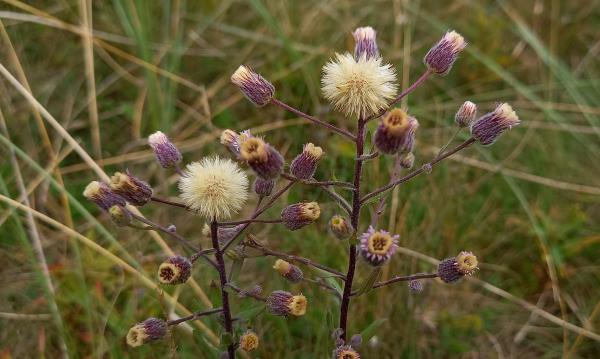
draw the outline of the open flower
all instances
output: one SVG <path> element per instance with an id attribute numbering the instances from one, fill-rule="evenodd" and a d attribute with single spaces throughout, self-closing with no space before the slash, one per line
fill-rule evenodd
<path id="1" fill-rule="evenodd" d="M 353 346 L 348 345 L 344 345 L 339 347 L 334 350 L 332 358 L 335 359 L 360 359 L 360 356 L 358 352 L 351 347 Z"/>
<path id="2" fill-rule="evenodd" d="M 248 178 L 238 165 L 230 160 L 217 157 L 211 157 L 189 164 L 179 182 L 180 195 L 188 207 L 196 211 L 202 216 L 211 220 L 215 219 L 220 220 L 229 218 L 240 210 L 248 195 Z"/>
<path id="3" fill-rule="evenodd" d="M 364 56 L 356 59 L 350 53 L 336 54 L 335 59 L 326 64 L 323 69 L 322 90 L 325 97 L 335 108 L 349 116 L 367 117 L 387 107 L 388 101 L 395 96 L 397 88 L 395 71 L 390 64 L 382 64 L 382 59 L 378 57 L 368 58 Z"/>
<path id="4" fill-rule="evenodd" d="M 394 254 L 398 247 L 398 241 L 399 235 L 392 236 L 390 233 L 384 230 L 375 230 L 371 225 L 368 230 L 360 236 L 360 252 L 364 259 L 370 264 L 374 266 L 380 265 L 387 261 Z"/>

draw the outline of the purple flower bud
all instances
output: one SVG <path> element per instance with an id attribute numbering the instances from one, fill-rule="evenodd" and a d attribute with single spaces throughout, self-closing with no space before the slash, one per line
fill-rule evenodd
<path id="1" fill-rule="evenodd" d="M 351 338 L 349 344 L 354 348 L 358 348 L 361 346 L 362 342 L 362 338 L 361 334 L 354 334 Z"/>
<path id="2" fill-rule="evenodd" d="M 102 182 L 97 181 L 93 181 L 87 185 L 82 195 L 89 200 L 93 201 L 96 205 L 102 209 L 107 210 L 112 207 L 116 205 L 124 207 L 126 205 L 126 201 L 120 196 L 111 190 L 109 186 Z"/>
<path id="3" fill-rule="evenodd" d="M 253 185 L 254 192 L 261 197 L 265 197 L 270 196 L 274 187 L 275 183 L 275 181 L 271 179 L 265 179 L 261 177 L 256 177 L 256 178 Z"/>
<path id="4" fill-rule="evenodd" d="M 308 202 L 306 203 L 298 203 L 287 206 L 281 213 L 281 218 L 285 226 L 289 229 L 293 231 L 301 228 L 307 225 L 312 223 L 319 218 L 320 214 L 320 208 L 317 202 Z"/>
<path id="5" fill-rule="evenodd" d="M 137 347 L 149 342 L 158 340 L 162 338 L 166 335 L 168 325 L 164 320 L 153 318 L 148 318 L 142 322 L 138 323 L 130 329 L 126 337 L 127 344 L 132 347 Z"/>
<path id="6" fill-rule="evenodd" d="M 421 280 L 415 279 L 414 280 L 410 280 L 408 283 L 409 290 L 413 293 L 421 293 L 423 290 L 423 284 Z"/>
<path id="7" fill-rule="evenodd" d="M 133 219 L 131 213 L 124 207 L 119 205 L 115 205 L 110 207 L 108 211 L 110 215 L 111 219 L 117 226 L 124 227 L 130 225 Z"/>
<path id="8" fill-rule="evenodd" d="M 383 153 L 390 154 L 408 152 L 412 151 L 414 144 L 414 136 L 419 124 L 417 120 L 401 109 L 395 108 L 386 115 L 380 123 L 374 135 L 374 142 L 378 149 Z"/>
<path id="9" fill-rule="evenodd" d="M 490 145 L 494 143 L 501 134 L 515 126 L 520 125 L 520 120 L 510 105 L 506 103 L 502 103 L 497 106 L 495 110 L 484 115 L 474 122 L 471 126 L 471 135 L 483 145 Z"/>
<path id="10" fill-rule="evenodd" d="M 180 152 L 164 133 L 158 131 L 148 137 L 148 142 L 154 153 L 158 161 L 163 168 L 168 168 L 176 166 L 182 160 L 182 156 Z"/>
<path id="11" fill-rule="evenodd" d="M 153 192 L 152 188 L 145 182 L 129 174 L 129 172 L 124 173 L 116 172 L 111 178 L 110 187 L 113 191 L 122 197 L 131 204 L 137 206 L 142 206 L 149 202 L 151 199 Z"/>
<path id="12" fill-rule="evenodd" d="M 191 261 L 187 258 L 182 256 L 173 256 L 168 259 L 159 266 L 158 273 L 158 278 L 160 283 L 176 285 L 185 283 L 189 278 L 191 274 L 192 265 Z"/>
<path id="13" fill-rule="evenodd" d="M 297 283 L 303 280 L 303 274 L 302 270 L 298 267 L 286 261 L 281 259 L 277 259 L 273 267 L 276 271 L 280 273 L 283 277 L 293 283 Z"/>
<path id="14" fill-rule="evenodd" d="M 461 251 L 458 256 L 446 259 L 442 261 L 438 264 L 438 276 L 446 283 L 455 283 L 461 278 L 466 275 L 472 275 L 478 268 L 478 259 L 471 252 Z"/>
<path id="15" fill-rule="evenodd" d="M 333 352 L 332 358 L 335 359 L 360 359 L 360 354 L 349 345 L 345 345 L 347 346 L 341 346 L 335 349 Z"/>
<path id="16" fill-rule="evenodd" d="M 354 56 L 357 61 L 362 57 L 365 57 L 367 60 L 372 58 L 376 58 L 380 57 L 378 47 L 376 41 L 376 31 L 371 27 L 360 27 L 355 30 L 352 34 L 354 38 L 355 42 L 355 47 Z"/>
<path id="17" fill-rule="evenodd" d="M 236 132 L 229 129 L 225 129 L 221 134 L 220 139 L 221 144 L 225 145 L 234 155 L 239 156 L 240 152 L 240 136 Z"/>
<path id="18" fill-rule="evenodd" d="M 353 230 L 349 220 L 342 216 L 338 215 L 334 215 L 329 222 L 329 228 L 336 238 L 343 240 L 349 238 L 353 232 Z"/>
<path id="19" fill-rule="evenodd" d="M 231 82 L 240 88 L 240 89 L 247 98 L 249 100 L 257 106 L 261 107 L 269 103 L 273 97 L 275 89 L 272 84 L 261 76 L 242 64 L 234 73 L 231 77 Z"/>
<path id="20" fill-rule="evenodd" d="M 308 179 L 312 178 L 316 170 L 318 161 L 322 158 L 323 154 L 323 150 L 311 143 L 304 144 L 303 152 L 296 157 L 292 162 L 290 166 L 290 170 L 293 175 L 298 178 L 303 179 Z"/>
<path id="21" fill-rule="evenodd" d="M 251 168 L 260 176 L 266 179 L 272 179 L 278 177 L 283 168 L 283 158 L 275 149 L 258 137 L 240 137 L 241 142 L 240 151 L 240 158 L 248 163 Z"/>
<path id="22" fill-rule="evenodd" d="M 436 45 L 431 48 L 424 58 L 425 65 L 434 73 L 443 76 L 447 74 L 456 60 L 459 53 L 463 51 L 467 44 L 462 36 L 455 31 L 448 31 L 440 41 Z"/>
<path id="23" fill-rule="evenodd" d="M 267 298 L 266 302 L 267 310 L 272 314 L 282 316 L 292 315 L 295 316 L 301 316 L 306 313 L 307 301 L 303 295 L 293 295 L 288 292 L 279 290 L 271 293 Z"/>
<path id="24" fill-rule="evenodd" d="M 370 225 L 368 230 L 360 236 L 359 250 L 365 261 L 373 266 L 378 266 L 389 260 L 396 251 L 398 247 L 398 241 L 399 235 L 392 236 L 390 233 L 384 230 L 376 230 Z"/>
<path id="25" fill-rule="evenodd" d="M 415 158 L 414 154 L 412 152 L 408 152 L 408 153 L 403 154 L 401 159 L 400 162 L 400 166 L 403 168 L 408 169 L 412 168 L 414 164 Z"/>
<path id="26" fill-rule="evenodd" d="M 455 123 L 460 127 L 468 127 L 472 124 L 475 119 L 477 111 L 477 105 L 470 101 L 465 101 L 461 106 L 457 112 L 455 116 Z"/>

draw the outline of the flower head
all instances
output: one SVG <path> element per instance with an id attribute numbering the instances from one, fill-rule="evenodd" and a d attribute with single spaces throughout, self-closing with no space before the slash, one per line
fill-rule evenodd
<path id="1" fill-rule="evenodd" d="M 276 271 L 280 273 L 283 277 L 293 283 L 299 283 L 303 278 L 303 274 L 302 270 L 298 267 L 286 261 L 281 259 L 277 259 L 273 267 Z"/>
<path id="2" fill-rule="evenodd" d="M 380 123 L 375 133 L 374 138 L 375 144 L 380 151 L 384 153 L 391 154 L 409 152 L 413 150 L 415 133 L 419 125 L 417 120 L 401 109 L 395 108 L 386 115 Z"/>
<path id="3" fill-rule="evenodd" d="M 371 225 L 368 230 L 360 236 L 360 252 L 364 259 L 371 265 L 376 266 L 380 265 L 389 260 L 398 248 L 398 241 L 399 235 L 392 236 L 390 233 L 384 230 L 375 230 Z"/>
<path id="4" fill-rule="evenodd" d="M 455 123 L 460 127 L 468 127 L 472 124 L 475 119 L 477 111 L 477 107 L 476 104 L 470 101 L 465 101 L 461 106 L 457 112 L 455 116 Z"/>
<path id="5" fill-rule="evenodd" d="M 457 269 L 459 272 L 465 275 L 472 275 L 478 268 L 478 261 L 476 257 L 473 253 L 465 251 L 461 251 L 456 257 Z"/>
<path id="6" fill-rule="evenodd" d="M 351 347 L 353 346 L 347 345 L 342 345 L 334 350 L 333 355 L 333 359 L 360 359 L 360 356 L 358 352 Z"/>
<path id="7" fill-rule="evenodd" d="M 248 178 L 238 165 L 230 160 L 217 157 L 210 157 L 188 165 L 179 183 L 180 195 L 188 207 L 196 211 L 202 216 L 211 220 L 215 219 L 220 220 L 229 218 L 240 210 L 248 195 Z"/>
<path id="8" fill-rule="evenodd" d="M 153 193 L 152 188 L 145 182 L 136 177 L 132 176 L 129 172 L 124 173 L 116 172 L 111 178 L 110 183 L 110 187 L 114 192 L 118 194 L 131 204 L 137 206 L 142 206 L 150 201 Z"/>
<path id="9" fill-rule="evenodd" d="M 330 101 L 334 108 L 350 116 L 367 117 L 387 107 L 387 103 L 395 96 L 397 88 L 395 71 L 390 64 L 382 64 L 382 58 L 367 58 L 363 56 L 356 60 L 351 54 L 336 54 L 335 59 L 326 64 L 323 69 L 322 90 L 326 99 Z"/>
<path id="10" fill-rule="evenodd" d="M 240 343 L 240 348 L 245 351 L 248 352 L 252 351 L 258 348 L 259 344 L 259 339 L 258 335 L 254 332 L 250 330 L 248 330 L 243 334 L 241 335 L 239 345 Z"/>
<path id="11" fill-rule="evenodd" d="M 168 259 L 159 266 L 158 273 L 158 278 L 161 283 L 166 284 L 173 284 L 171 285 L 181 284 L 185 283 L 189 278 L 191 274 L 192 265 L 191 261 L 187 258 L 182 256 L 173 256 Z"/>
<path id="12" fill-rule="evenodd" d="M 241 64 L 231 77 L 231 82 L 240 88 L 244 95 L 253 103 L 257 106 L 263 106 L 269 103 L 273 97 L 275 89 L 271 83 L 258 74 L 253 71 L 249 68 Z"/>
<path id="13" fill-rule="evenodd" d="M 119 205 L 115 205 L 110 207 L 108 211 L 112 221 L 118 226 L 124 227 L 130 225 L 133 219 L 132 214 L 124 207 Z"/>
<path id="14" fill-rule="evenodd" d="M 348 219 L 340 215 L 334 215 L 329 222 L 329 227 L 331 231 L 335 237 L 341 240 L 349 238 L 353 231 L 350 223 Z"/>
<path id="15" fill-rule="evenodd" d="M 501 134 L 515 126 L 520 125 L 520 120 L 510 105 L 506 103 L 500 103 L 495 109 L 495 110 L 484 115 L 474 122 L 471 126 L 471 135 L 483 145 L 490 145 L 494 143 Z"/>
<path id="16" fill-rule="evenodd" d="M 306 313 L 307 303 L 306 297 L 300 294 L 298 295 L 293 295 L 288 292 L 279 290 L 272 292 L 267 298 L 266 303 L 268 311 L 275 315 L 285 316 L 290 315 L 297 316 L 301 316 Z"/>
<path id="17" fill-rule="evenodd" d="M 304 202 L 290 205 L 283 209 L 281 216 L 282 221 L 287 228 L 293 231 L 312 223 L 319 218 L 321 211 L 317 202 Z"/>
<path id="18" fill-rule="evenodd" d="M 239 139 L 240 147 L 240 152 L 239 157 L 244 161 L 260 176 L 266 179 L 272 179 L 277 177 L 282 172 L 284 161 L 280 153 L 262 139 L 258 137 L 254 137 L 248 133 L 240 135 Z"/>
<path id="19" fill-rule="evenodd" d="M 163 320 L 155 318 L 148 318 L 142 322 L 138 323 L 129 330 L 126 339 L 127 344 L 132 347 L 137 347 L 149 342 L 158 340 L 165 336 L 167 329 L 167 323 Z"/>
<path id="20" fill-rule="evenodd" d="M 110 189 L 108 185 L 102 182 L 96 181 L 91 181 L 86 187 L 82 195 L 89 200 L 94 202 L 97 206 L 105 210 L 107 210 L 116 205 L 123 206 L 127 205 L 125 199 Z"/>
<path id="21" fill-rule="evenodd" d="M 308 143 L 304 145 L 303 150 L 292 162 L 290 166 L 290 172 L 295 176 L 301 179 L 308 179 L 312 178 L 316 170 L 318 161 L 323 157 L 323 151 L 321 147 L 316 146 L 312 143 Z"/>
<path id="22" fill-rule="evenodd" d="M 454 283 L 466 275 L 472 275 L 478 268 L 478 262 L 476 256 L 469 252 L 462 251 L 455 257 L 448 258 L 442 261 L 438 265 L 438 276 L 446 283 Z"/>
<path id="23" fill-rule="evenodd" d="M 462 36 L 455 31 L 448 31 L 438 43 L 430 49 L 424 58 L 425 65 L 434 73 L 443 76 L 447 74 L 456 60 L 459 53 L 463 51 L 467 44 Z"/>
<path id="24" fill-rule="evenodd" d="M 174 167 L 182 160 L 182 156 L 180 152 L 164 133 L 160 131 L 158 131 L 148 137 L 148 142 L 154 153 L 158 161 L 163 168 L 167 168 Z"/>
<path id="25" fill-rule="evenodd" d="M 354 57 L 357 60 L 364 56 L 366 59 L 377 58 L 380 56 L 376 41 L 376 31 L 371 27 L 360 27 L 355 30 L 352 34 L 354 38 L 355 42 L 355 46 Z"/>

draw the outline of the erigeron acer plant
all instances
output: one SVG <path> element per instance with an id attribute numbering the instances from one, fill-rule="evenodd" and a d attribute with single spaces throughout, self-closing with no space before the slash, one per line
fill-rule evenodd
<path id="1" fill-rule="evenodd" d="M 181 168 L 182 155 L 162 131 L 151 135 L 148 140 L 161 167 L 174 169 L 180 176 L 179 187 L 182 203 L 156 197 L 148 184 L 129 173 L 116 173 L 108 184 L 94 181 L 84 190 L 84 195 L 110 214 L 116 225 L 158 230 L 174 238 L 189 252 L 189 256 L 178 255 L 167 259 L 157 267 L 157 280 L 164 285 L 178 285 L 187 282 L 197 259 L 205 261 L 218 275 L 222 307 L 175 320 L 147 319 L 133 326 L 127 335 L 126 342 L 133 347 L 163 338 L 169 327 L 206 315 L 222 315 L 224 351 L 222 357 L 234 358 L 237 350 L 250 351 L 259 347 L 259 336 L 240 320 L 234 321 L 235 313 L 229 301 L 229 293 L 237 293 L 240 297 L 264 302 L 268 314 L 301 317 L 309 310 L 309 299 L 300 293 L 276 290 L 263 297 L 259 285 L 243 290 L 229 279 L 225 254 L 234 259 L 248 258 L 248 249 L 252 249 L 254 256 L 275 257 L 274 271 L 293 284 L 305 280 L 320 286 L 339 298 L 339 326 L 333 330 L 332 356 L 337 359 L 359 358 L 360 335 L 348 336 L 347 329 L 351 298 L 399 282 L 407 282 L 409 290 L 415 293 L 422 292 L 424 279 L 439 278 L 446 283 L 454 283 L 477 270 L 478 260 L 471 252 L 464 251 L 440 262 L 436 272 L 398 276 L 386 281 L 377 281 L 380 268 L 392 259 L 401 241 L 398 235 L 378 228 L 378 220 L 385 208 L 386 193 L 394 187 L 431 171 L 436 164 L 476 143 L 489 146 L 505 131 L 519 124 L 518 117 L 508 104 L 502 103 L 490 112 L 476 119 L 477 105 L 467 100 L 458 110 L 455 117 L 456 129 L 470 128 L 471 138 L 447 151 L 456 135 L 431 160 L 401 177 L 401 172 L 411 170 L 415 161 L 414 150 L 418 120 L 402 109 L 394 106 L 432 75 L 446 76 L 467 43 L 456 31 L 449 31 L 424 57 L 425 71 L 415 83 L 397 96 L 396 71 L 379 54 L 375 31 L 367 26 L 352 32 L 356 43 L 354 54 L 338 54 L 323 67 L 322 88 L 324 96 L 334 108 L 356 123 L 353 132 L 346 130 L 295 109 L 275 97 L 275 86 L 243 64 L 232 74 L 231 80 L 253 104 L 259 107 L 273 105 L 292 112 L 346 139 L 355 145 L 354 175 L 350 182 L 314 179 L 314 173 L 326 149 L 306 142 L 301 153 L 289 163 L 289 171 L 285 171 L 285 158 L 265 140 L 247 131 L 223 130 L 220 140 L 233 154 L 234 160 L 212 155 Z M 251 234 L 240 240 L 242 232 L 253 223 L 280 223 L 290 230 L 300 230 L 320 219 L 321 209 L 317 202 L 292 203 L 286 206 L 277 220 L 260 218 L 286 192 L 294 185 L 318 186 L 335 199 L 341 211 L 329 220 L 330 236 L 348 242 L 348 266 L 343 271 L 327 267 L 310 259 L 279 252 L 267 247 Z M 164 227 L 130 211 L 125 204 L 141 207 L 150 202 L 178 207 L 207 220 L 209 224 L 203 232 L 211 239 L 212 249 L 203 249 L 181 237 L 173 226 Z M 363 165 L 366 161 L 384 155 L 395 157 L 395 166 L 388 185 L 370 190 L 362 180 Z M 323 281 L 307 279 L 297 265 L 317 268 L 344 285 L 342 293 Z M 365 285 L 358 289 L 354 287 L 357 260 L 363 260 L 373 268 Z M 249 196 L 250 189 L 258 196 L 257 207 L 247 219 L 230 221 L 242 208 Z M 366 128 L 371 121 L 380 121 L 371 140 L 377 151 L 365 154 Z M 369 223 L 359 223 L 361 210 L 378 197 L 375 211 Z M 348 200 L 333 190 L 336 186 L 349 189 L 352 197 Z M 246 165 L 255 173 L 252 185 L 240 164 Z"/>

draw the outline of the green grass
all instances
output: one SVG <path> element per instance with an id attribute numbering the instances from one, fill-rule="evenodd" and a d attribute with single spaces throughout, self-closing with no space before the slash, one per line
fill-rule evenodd
<path id="1" fill-rule="evenodd" d="M 352 49 L 351 29 L 361 25 L 375 26 L 382 55 L 413 82 L 423 70 L 421 58 L 446 29 L 457 29 L 471 44 L 446 78 L 433 78 L 408 97 L 406 106 L 420 121 L 416 151 L 417 165 L 424 163 L 451 137 L 453 113 L 467 98 L 488 111 L 496 101 L 510 102 L 524 122 L 491 147 L 473 147 L 460 155 L 551 180 L 600 188 L 600 67 L 597 60 L 600 5 L 597 1 L 462 1 L 449 3 L 424 1 L 160 1 L 116 0 L 92 3 L 93 26 L 100 41 L 94 42 L 94 66 L 103 160 L 98 162 L 107 173 L 127 169 L 150 182 L 160 196 L 176 196 L 176 177 L 160 168 L 149 153 L 144 137 L 158 129 L 169 133 L 183 149 L 185 162 L 210 154 L 229 155 L 212 134 L 225 127 L 240 130 L 264 125 L 266 139 L 283 152 L 288 163 L 307 141 L 323 146 L 327 155 L 319 167 L 315 178 L 351 180 L 354 150 L 345 139 L 331 135 L 273 107 L 254 108 L 228 80 L 239 64 L 248 64 L 275 83 L 278 98 L 349 130 L 355 126 L 328 109 L 319 88 L 321 66 L 335 53 Z M 598 333 L 600 261 L 599 195 L 557 187 L 475 167 L 459 157 L 400 187 L 393 219 L 389 207 L 380 223 L 401 236 L 401 246 L 441 260 L 464 249 L 475 252 L 483 263 L 477 277 L 573 324 Z M 120 265 L 52 225 L 36 220 L 54 286 L 63 330 L 50 317 L 8 316 L 3 314 L 50 314 L 48 297 L 31 242 L 26 213 L 0 202 L 0 314 L 0 354 L 15 357 L 57 357 L 63 339 L 71 357 L 217 357 L 217 351 L 201 330 L 175 330 L 169 339 L 137 349 L 128 348 L 123 339 L 130 326 L 149 316 L 165 317 L 172 309 L 161 293 L 148 287 Z M 375 322 L 380 323 L 373 338 L 359 350 L 364 358 L 533 357 L 593 358 L 600 344 L 532 314 L 527 309 L 466 281 L 451 287 L 431 280 L 421 295 L 411 295 L 402 283 L 352 300 L 349 334 L 359 333 Z M 73 150 L 58 165 L 61 175 L 48 168 L 52 158 L 70 146 L 47 122 L 42 129 L 29 103 L 4 78 L 0 82 L 0 107 L 10 135 L 0 135 L 0 194 L 13 199 L 20 197 L 10 150 L 14 151 L 26 187 L 35 185 L 29 199 L 32 207 L 101 245 L 150 278 L 167 254 L 148 232 L 117 228 L 80 194 L 88 182 L 98 177 Z M 43 13 L 79 27 L 79 1 L 31 2 L 33 9 L 10 0 L 0 4 L 0 17 L 35 97 L 88 152 L 93 154 L 82 41 L 73 28 L 43 19 Z M 332 332 L 338 320 L 338 300 L 311 285 L 285 283 L 272 269 L 273 258 L 248 258 L 235 282 L 243 288 L 258 283 L 268 292 L 279 288 L 302 293 L 310 300 L 307 316 L 289 320 L 257 313 L 255 301 L 233 298 L 234 312 L 243 314 L 262 339 L 255 358 L 328 358 L 333 347 Z M 249 230 L 278 250 L 307 257 L 345 272 L 347 244 L 334 239 L 327 233 L 327 220 L 339 211 L 328 195 L 312 187 L 296 186 L 263 217 L 273 219 L 287 202 L 316 199 L 322 206 L 321 221 L 300 231 L 286 232 L 276 225 L 252 226 Z M 182 236 L 209 245 L 199 234 L 204 223 L 174 209 L 149 204 L 141 212 L 164 225 L 174 223 Z M 388 276 L 435 270 L 431 264 L 413 256 L 397 254 L 389 265 Z M 371 188 L 387 183 L 392 160 L 384 157 L 367 163 L 364 182 Z M 197 265 L 193 275 L 213 303 L 219 302 L 215 275 L 206 264 Z M 191 311 L 206 308 L 189 284 L 181 290 L 163 288 Z M 0 36 L 0 63 L 20 79 L 10 48 Z M 208 318 L 203 322 L 219 336 L 218 318 Z M 360 262 L 356 284 L 366 279 L 369 270 Z M 47 131 L 53 149 L 44 146 L 43 131 Z M 362 224 L 368 222 L 373 206 L 363 212 Z M 176 253 L 182 249 L 165 237 Z M 306 274 L 318 275 L 303 266 Z M 557 302 L 552 292 L 561 292 Z"/>

